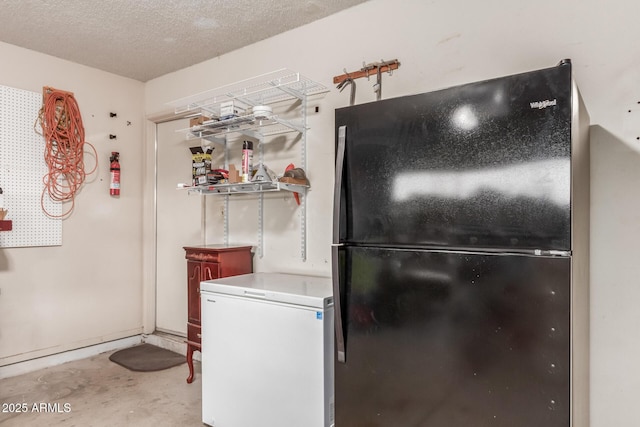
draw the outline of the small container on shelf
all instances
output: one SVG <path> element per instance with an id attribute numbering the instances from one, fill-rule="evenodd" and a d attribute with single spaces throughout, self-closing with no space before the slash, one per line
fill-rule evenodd
<path id="1" fill-rule="evenodd" d="M 8 212 L 8 210 L 3 208 L 0 208 L 0 231 L 8 231 L 12 230 L 12 222 L 11 220 L 7 220 L 5 219 Z"/>
<path id="2" fill-rule="evenodd" d="M 8 211 L 4 206 L 4 196 L 2 188 L 0 188 L 0 231 L 8 231 L 12 230 L 12 221 L 10 220 L 5 220 Z"/>
<path id="3" fill-rule="evenodd" d="M 259 106 L 254 106 L 252 109 L 253 114 L 255 119 L 265 119 L 272 115 L 273 112 L 271 106 L 261 105 Z"/>

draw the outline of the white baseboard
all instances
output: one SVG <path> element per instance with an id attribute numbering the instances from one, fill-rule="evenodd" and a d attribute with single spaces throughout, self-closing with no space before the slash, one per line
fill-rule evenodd
<path id="1" fill-rule="evenodd" d="M 151 335 L 144 335 L 143 338 L 144 342 L 181 354 L 186 355 L 187 346 L 184 337 L 169 334 L 167 333 L 157 332 Z M 199 351 L 193 353 L 193 360 L 201 361 L 201 356 Z"/>
<path id="2" fill-rule="evenodd" d="M 163 333 L 149 335 L 143 334 L 85 347 L 56 354 L 37 358 L 0 367 L 0 379 L 7 378 L 62 364 L 68 362 L 82 359 L 94 356 L 103 353 L 130 347 L 143 343 L 148 343 L 181 354 L 186 354 L 186 344 L 183 337 Z M 193 360 L 201 361 L 200 352 L 194 352 Z"/>
<path id="3" fill-rule="evenodd" d="M 37 358 L 0 367 L 0 379 L 7 378 L 62 364 L 68 362 L 82 359 L 90 357 L 106 352 L 130 347 L 139 344 L 143 342 L 143 335 L 136 335 L 134 336 L 125 338 L 89 346 L 52 355 Z"/>

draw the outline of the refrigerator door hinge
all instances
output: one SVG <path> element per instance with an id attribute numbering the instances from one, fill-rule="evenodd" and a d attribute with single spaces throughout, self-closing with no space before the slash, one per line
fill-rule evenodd
<path id="1" fill-rule="evenodd" d="M 537 249 L 534 251 L 535 255 L 542 256 L 560 256 L 564 257 L 571 256 L 571 251 L 550 250 L 543 250 Z"/>

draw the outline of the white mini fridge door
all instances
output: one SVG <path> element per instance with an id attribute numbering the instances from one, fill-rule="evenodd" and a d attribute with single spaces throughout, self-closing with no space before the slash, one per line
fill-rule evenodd
<path id="1" fill-rule="evenodd" d="M 204 423 L 216 427 L 327 427 L 333 425 L 334 386 L 333 381 L 333 306 L 331 297 L 323 309 L 207 292 L 202 292 L 202 411 Z"/>

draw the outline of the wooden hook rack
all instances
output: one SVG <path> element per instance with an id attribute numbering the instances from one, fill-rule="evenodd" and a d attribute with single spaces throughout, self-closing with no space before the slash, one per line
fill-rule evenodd
<path id="1" fill-rule="evenodd" d="M 349 78 L 354 79 L 366 77 L 370 77 L 376 75 L 379 67 L 381 73 L 399 69 L 400 63 L 397 59 L 393 59 L 395 60 L 378 62 L 365 65 L 359 70 L 351 72 L 347 72 L 344 74 L 333 77 L 333 83 L 338 84 L 344 81 Z"/>

